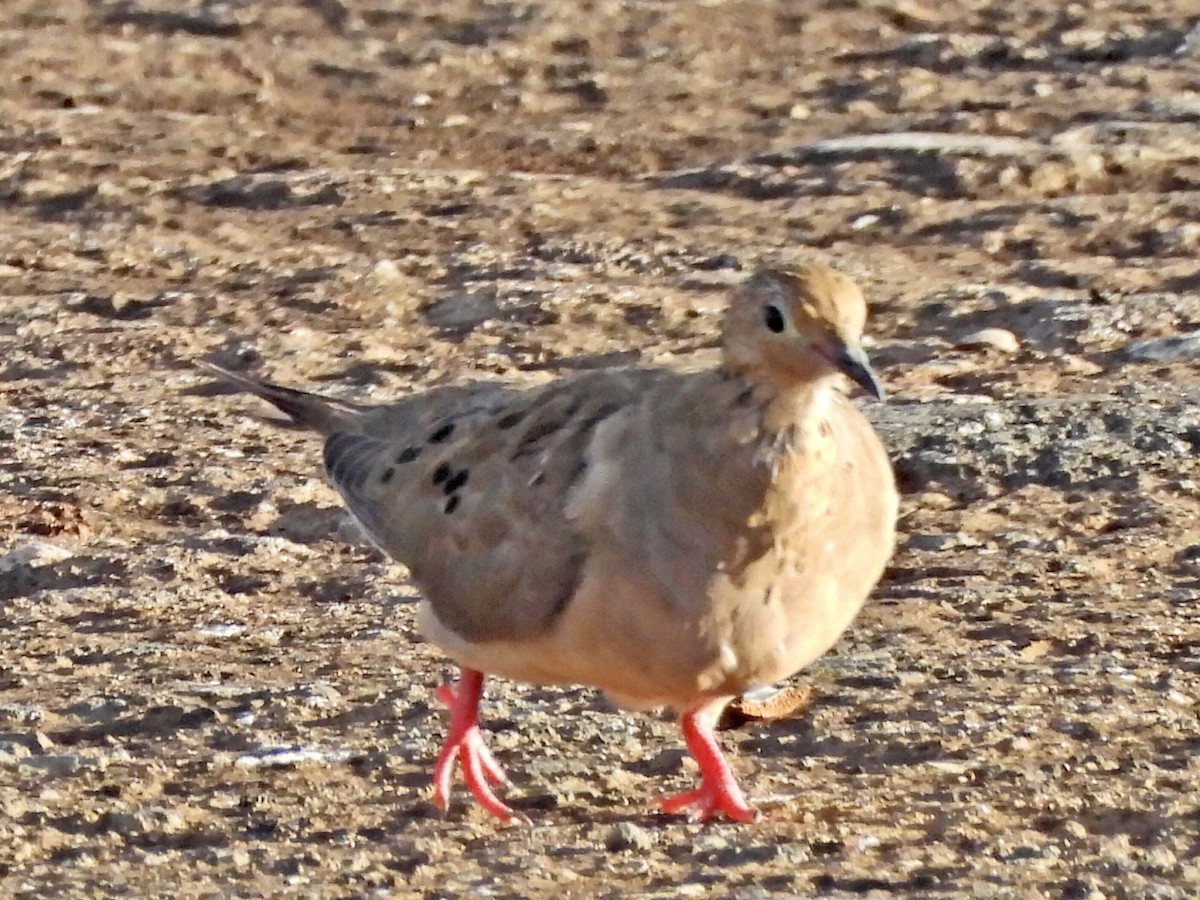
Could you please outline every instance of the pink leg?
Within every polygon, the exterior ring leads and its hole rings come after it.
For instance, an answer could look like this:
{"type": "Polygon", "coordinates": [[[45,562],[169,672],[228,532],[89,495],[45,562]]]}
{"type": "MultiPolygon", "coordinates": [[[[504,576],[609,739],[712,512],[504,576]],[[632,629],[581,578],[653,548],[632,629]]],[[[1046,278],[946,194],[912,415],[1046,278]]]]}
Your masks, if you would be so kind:
{"type": "Polygon", "coordinates": [[[714,735],[716,722],[727,701],[718,701],[692,708],[681,716],[681,726],[688,749],[699,765],[701,772],[700,788],[670,797],[662,801],[663,810],[671,814],[690,809],[689,818],[694,821],[707,821],[721,814],[735,821],[747,822],[756,820],[759,812],[749,805],[714,735]]]}
{"type": "Polygon", "coordinates": [[[460,671],[460,678],[456,689],[446,684],[438,689],[437,696],[450,710],[450,724],[447,736],[435,768],[433,803],[443,810],[448,809],[451,790],[451,781],[456,762],[461,765],[464,779],[475,798],[485,809],[504,822],[512,821],[516,813],[496,796],[489,783],[506,783],[506,776],[486,746],[479,728],[478,717],[478,705],[482,694],[483,676],[481,672],[463,667],[460,671]]]}

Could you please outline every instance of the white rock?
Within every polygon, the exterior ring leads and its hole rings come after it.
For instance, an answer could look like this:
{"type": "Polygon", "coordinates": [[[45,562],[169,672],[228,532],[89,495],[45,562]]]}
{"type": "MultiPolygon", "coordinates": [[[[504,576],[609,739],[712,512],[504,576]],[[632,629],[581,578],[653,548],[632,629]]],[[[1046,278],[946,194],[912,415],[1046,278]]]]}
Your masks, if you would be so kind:
{"type": "Polygon", "coordinates": [[[874,835],[869,834],[860,835],[856,843],[857,848],[860,852],[879,847],[881,843],[880,839],[874,835]]]}
{"type": "Polygon", "coordinates": [[[198,635],[205,638],[210,638],[219,639],[239,636],[246,631],[246,625],[238,623],[218,623],[214,624],[199,626],[196,630],[198,635]]]}
{"type": "Polygon", "coordinates": [[[402,274],[396,262],[391,259],[386,258],[378,260],[373,267],[372,272],[375,278],[384,281],[394,281],[401,278],[402,274]]]}
{"type": "Polygon", "coordinates": [[[1006,353],[1017,353],[1020,349],[1020,341],[1014,333],[1008,330],[994,327],[981,329],[966,336],[959,342],[959,347],[990,347],[1006,353]]]}
{"type": "Polygon", "coordinates": [[[249,769],[283,767],[312,762],[324,764],[336,764],[346,761],[350,755],[348,750],[328,751],[315,748],[291,747],[274,747],[244,754],[238,757],[235,762],[236,766],[249,769]]]}

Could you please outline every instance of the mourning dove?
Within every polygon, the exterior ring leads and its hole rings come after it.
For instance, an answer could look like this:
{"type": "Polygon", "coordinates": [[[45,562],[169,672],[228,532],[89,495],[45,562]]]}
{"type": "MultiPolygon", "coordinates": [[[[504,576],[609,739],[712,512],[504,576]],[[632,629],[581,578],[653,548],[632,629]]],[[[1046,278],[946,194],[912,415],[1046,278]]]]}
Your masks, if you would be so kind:
{"type": "Polygon", "coordinates": [[[666,812],[690,811],[695,820],[756,818],[714,736],[715,724],[731,698],[788,677],[826,652],[856,615],[892,553],[898,499],[887,454],[871,426],[839,386],[844,374],[880,400],[884,393],[859,344],[867,310],[861,293],[849,277],[822,265],[788,271],[762,270],[733,290],[723,326],[721,363],[701,371],[637,368],[594,371],[524,390],[484,383],[435,389],[387,406],[370,407],[333,401],[208,366],[209,371],[269,401],[295,422],[325,435],[324,469],[356,520],[379,547],[407,567],[424,597],[417,619],[422,632],[460,665],[460,680],[438,692],[450,710],[449,732],[434,772],[434,802],[445,809],[456,762],[477,801],[503,821],[515,815],[490,786],[506,779],[484,744],[477,717],[485,673],[530,683],[594,685],[624,706],[678,710],[685,741],[700,770],[700,787],[662,801],[666,812]]]}

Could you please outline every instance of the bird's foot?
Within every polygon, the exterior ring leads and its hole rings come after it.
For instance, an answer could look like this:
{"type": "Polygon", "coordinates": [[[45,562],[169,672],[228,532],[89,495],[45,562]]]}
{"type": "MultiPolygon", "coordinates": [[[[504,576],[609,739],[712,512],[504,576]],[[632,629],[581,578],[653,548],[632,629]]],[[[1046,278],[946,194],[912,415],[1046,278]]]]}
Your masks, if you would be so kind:
{"type": "MultiPolygon", "coordinates": [[[[477,720],[471,723],[463,734],[459,752],[465,752],[478,759],[480,768],[489,782],[505,785],[508,781],[507,775],[495,759],[484,741],[477,720]]],[[[449,685],[441,685],[436,692],[437,698],[449,709],[453,710],[457,703],[459,694],[449,685]]],[[[464,763],[464,769],[469,764],[464,763]]]]}
{"type": "Polygon", "coordinates": [[[482,689],[482,673],[464,669],[456,689],[448,685],[441,686],[435,694],[450,710],[450,728],[435,768],[433,801],[436,806],[444,810],[448,809],[451,792],[451,782],[456,764],[461,767],[466,784],[477,801],[490,813],[507,824],[518,816],[511,808],[496,796],[490,785],[507,783],[507,777],[485,744],[478,722],[478,705],[482,689]]]}
{"type": "Polygon", "coordinates": [[[714,727],[727,701],[715,701],[685,713],[680,720],[687,747],[701,769],[701,784],[699,788],[670,797],[661,802],[666,813],[676,813],[688,810],[690,821],[705,822],[722,815],[739,822],[755,821],[760,813],[748,803],[731,768],[714,736],[714,727]]]}
{"type": "Polygon", "coordinates": [[[706,779],[699,788],[685,792],[663,799],[661,805],[664,811],[672,814],[687,811],[689,820],[695,822],[707,822],[721,815],[738,822],[751,822],[757,820],[759,814],[757,810],[748,804],[740,788],[734,783],[731,790],[719,785],[713,785],[706,779]]]}

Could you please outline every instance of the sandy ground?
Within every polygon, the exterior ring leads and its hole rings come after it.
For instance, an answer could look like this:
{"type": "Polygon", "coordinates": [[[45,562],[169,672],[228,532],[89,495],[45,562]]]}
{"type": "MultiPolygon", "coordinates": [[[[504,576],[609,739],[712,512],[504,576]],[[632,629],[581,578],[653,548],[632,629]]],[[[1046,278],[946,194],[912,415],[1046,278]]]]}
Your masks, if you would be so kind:
{"type": "Polygon", "coordinates": [[[6,0],[0,12],[0,890],[7,896],[701,896],[1180,898],[1200,895],[1200,409],[1200,1],[1099,0],[1087,6],[1013,0],[699,3],[338,0],[196,3],[179,0],[6,0]],[[800,677],[816,698],[805,714],[724,732],[735,767],[767,815],[759,825],[694,825],[657,813],[654,798],[689,785],[695,773],[668,718],[615,713],[594,693],[491,683],[486,711],[493,746],[514,779],[508,795],[534,824],[500,829],[461,798],[447,818],[428,804],[428,773],[445,725],[431,691],[452,669],[413,633],[414,593],[402,570],[362,543],[319,476],[316,441],[254,421],[252,401],[211,391],[188,362],[201,357],[349,398],[385,401],[420,386],[471,376],[534,381],[592,366],[678,359],[710,348],[725,287],[760,261],[830,261],[859,278],[872,302],[872,353],[896,399],[873,409],[905,488],[899,551],[871,606],[833,653],[800,677]]]}

